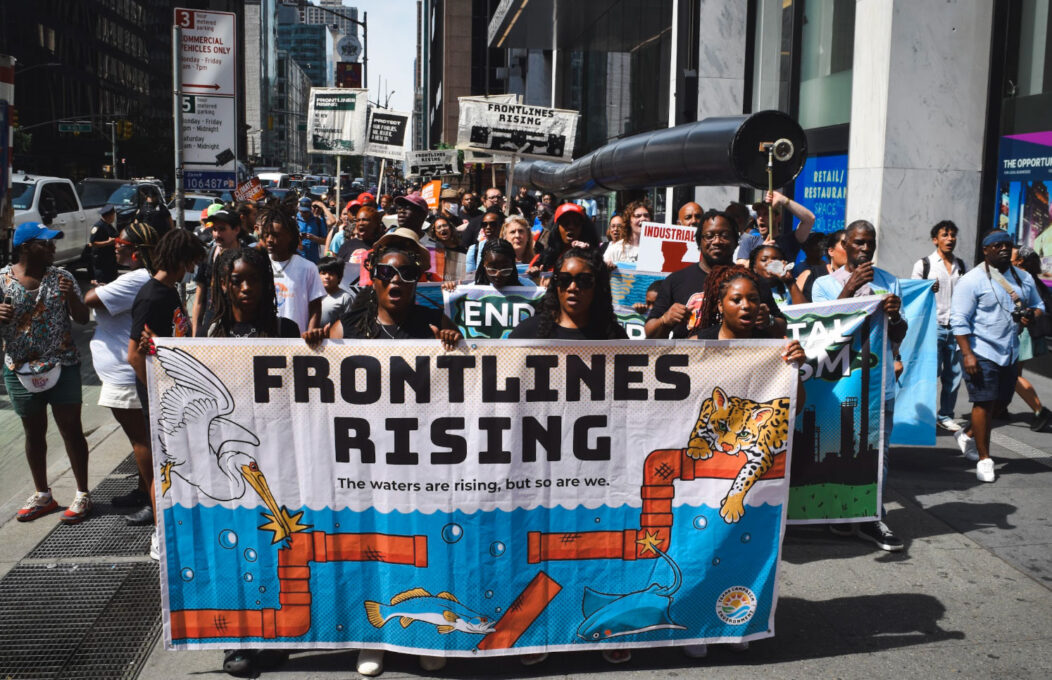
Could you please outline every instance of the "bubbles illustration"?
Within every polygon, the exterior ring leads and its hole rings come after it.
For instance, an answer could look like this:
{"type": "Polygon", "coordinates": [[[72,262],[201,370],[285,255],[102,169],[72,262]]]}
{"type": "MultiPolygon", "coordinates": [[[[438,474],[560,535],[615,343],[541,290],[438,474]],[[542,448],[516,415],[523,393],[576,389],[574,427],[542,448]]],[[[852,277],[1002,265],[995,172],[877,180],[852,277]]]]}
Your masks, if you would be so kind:
{"type": "Polygon", "coordinates": [[[699,530],[703,530],[707,528],[708,521],[706,517],[702,515],[699,515],[694,518],[693,523],[694,527],[699,530]]]}
{"type": "Polygon", "coordinates": [[[259,586],[259,592],[261,593],[265,593],[266,591],[266,587],[264,586],[259,586]]]}
{"type": "Polygon", "coordinates": [[[488,599],[493,597],[494,593],[494,591],[492,590],[488,590],[484,592],[484,597],[488,599]]]}
{"type": "Polygon", "coordinates": [[[601,522],[601,519],[598,517],[597,516],[594,520],[594,522],[598,524],[599,523],[601,522]]]}
{"type": "Polygon", "coordinates": [[[463,536],[463,529],[459,524],[453,523],[444,525],[441,531],[442,540],[450,544],[458,542],[463,536]]]}
{"type": "Polygon", "coordinates": [[[712,561],[712,565],[714,566],[718,566],[721,562],[720,558],[716,557],[714,557],[712,561]]]}
{"type": "Polygon", "coordinates": [[[234,531],[227,529],[220,532],[219,537],[219,542],[222,547],[228,549],[232,549],[237,546],[238,536],[234,531]]]}
{"type": "Polygon", "coordinates": [[[339,631],[343,631],[344,627],[341,623],[336,626],[336,630],[339,631]]]}
{"type": "Polygon", "coordinates": [[[243,576],[243,580],[246,582],[252,582],[254,579],[253,574],[250,572],[246,572],[243,576]]]}
{"type": "Polygon", "coordinates": [[[249,548],[244,551],[244,556],[246,560],[252,562],[256,561],[258,556],[256,550],[249,548]]]}
{"type": "Polygon", "coordinates": [[[497,607],[495,610],[496,613],[500,613],[504,610],[500,607],[497,607]]]}
{"type": "Polygon", "coordinates": [[[495,541],[490,545],[489,550],[490,554],[494,557],[499,557],[505,553],[506,547],[504,543],[499,541],[495,541]]]}
{"type": "Polygon", "coordinates": [[[742,543],[749,543],[751,540],[751,534],[747,533],[744,533],[741,537],[740,539],[742,543]]]}
{"type": "Polygon", "coordinates": [[[181,570],[181,576],[184,581],[189,581],[193,580],[195,573],[190,567],[186,567],[181,570]]]}

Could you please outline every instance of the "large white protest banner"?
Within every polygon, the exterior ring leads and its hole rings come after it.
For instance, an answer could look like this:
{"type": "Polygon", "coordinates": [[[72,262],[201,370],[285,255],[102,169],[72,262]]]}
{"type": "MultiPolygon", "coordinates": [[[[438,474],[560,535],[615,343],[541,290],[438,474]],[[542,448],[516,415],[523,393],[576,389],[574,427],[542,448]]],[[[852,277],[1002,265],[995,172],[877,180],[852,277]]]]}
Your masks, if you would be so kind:
{"type": "Polygon", "coordinates": [[[457,147],[484,152],[505,153],[527,158],[571,161],[572,157],[579,114],[574,111],[509,103],[465,97],[459,100],[460,110],[458,124],[457,147]]]}
{"type": "Polygon", "coordinates": [[[432,177],[456,175],[460,175],[459,158],[459,152],[455,149],[444,149],[440,150],[410,151],[405,154],[406,169],[404,174],[408,177],[432,177]]]}
{"type": "Polygon", "coordinates": [[[402,160],[406,152],[405,144],[410,114],[379,108],[370,108],[365,154],[368,155],[397,160],[402,160]]]}
{"type": "Polygon", "coordinates": [[[158,513],[162,535],[161,574],[165,642],[170,648],[367,648],[466,657],[758,639],[773,636],[792,439],[790,426],[799,373],[781,358],[785,341],[595,342],[475,340],[447,353],[437,341],[331,341],[314,351],[297,339],[191,340],[160,338],[147,368],[158,513]]]}
{"type": "Polygon", "coordinates": [[[329,88],[311,88],[308,115],[308,153],[332,155],[360,155],[364,153],[367,117],[367,89],[329,88]]]}

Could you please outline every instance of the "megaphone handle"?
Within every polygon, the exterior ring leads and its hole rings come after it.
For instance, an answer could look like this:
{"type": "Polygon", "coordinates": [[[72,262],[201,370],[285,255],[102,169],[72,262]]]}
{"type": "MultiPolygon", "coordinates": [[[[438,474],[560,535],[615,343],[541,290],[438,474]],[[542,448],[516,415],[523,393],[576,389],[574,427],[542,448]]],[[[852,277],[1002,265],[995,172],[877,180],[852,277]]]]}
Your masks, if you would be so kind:
{"type": "MultiPolygon", "coordinates": [[[[768,160],[767,167],[768,185],[769,193],[773,193],[773,167],[774,145],[771,145],[768,150],[768,160]]],[[[773,202],[767,204],[768,206],[769,239],[774,239],[777,235],[777,229],[774,221],[773,202]]]]}

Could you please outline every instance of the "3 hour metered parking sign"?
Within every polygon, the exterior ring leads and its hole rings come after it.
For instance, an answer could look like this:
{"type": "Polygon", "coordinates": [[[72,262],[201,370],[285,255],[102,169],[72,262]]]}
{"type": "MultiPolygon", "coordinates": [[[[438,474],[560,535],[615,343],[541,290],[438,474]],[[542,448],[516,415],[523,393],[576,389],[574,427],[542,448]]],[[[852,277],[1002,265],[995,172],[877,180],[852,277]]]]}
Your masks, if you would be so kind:
{"type": "Polygon", "coordinates": [[[572,157],[578,114],[574,111],[470,98],[459,98],[460,110],[457,143],[458,148],[517,155],[521,157],[570,161],[572,157]]]}
{"type": "Polygon", "coordinates": [[[406,153],[406,177],[432,177],[454,175],[460,175],[458,153],[457,149],[443,149],[445,150],[421,151],[413,151],[406,153]]]}
{"type": "Polygon", "coordinates": [[[365,154],[373,156],[398,160],[403,159],[405,152],[405,135],[408,125],[410,114],[406,113],[376,108],[370,110],[365,154]]]}
{"type": "Polygon", "coordinates": [[[311,88],[308,116],[308,153],[335,155],[363,155],[365,146],[367,115],[367,89],[333,88],[311,88]]]}

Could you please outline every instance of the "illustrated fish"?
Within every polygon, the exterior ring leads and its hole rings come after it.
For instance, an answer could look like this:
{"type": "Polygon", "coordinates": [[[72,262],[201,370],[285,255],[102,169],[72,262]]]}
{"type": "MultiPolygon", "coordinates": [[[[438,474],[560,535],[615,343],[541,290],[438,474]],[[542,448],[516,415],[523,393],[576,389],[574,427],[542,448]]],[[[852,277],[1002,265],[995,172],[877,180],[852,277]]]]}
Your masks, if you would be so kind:
{"type": "Polygon", "coordinates": [[[677,564],[662,551],[654,550],[671,565],[674,575],[674,581],[669,587],[654,583],[645,589],[625,594],[607,594],[585,587],[582,602],[582,609],[585,619],[578,628],[577,635],[582,639],[593,641],[663,629],[686,629],[673,621],[669,611],[672,601],[672,596],[679,588],[682,582],[682,576],[677,564]]]}
{"type": "Polygon", "coordinates": [[[393,619],[398,619],[401,626],[405,628],[416,621],[433,624],[440,634],[448,634],[456,630],[466,633],[486,635],[492,632],[496,623],[459,603],[455,596],[447,592],[441,592],[433,596],[423,588],[413,588],[395,596],[388,606],[374,601],[365,601],[364,604],[368,619],[373,626],[380,628],[393,619]]]}

